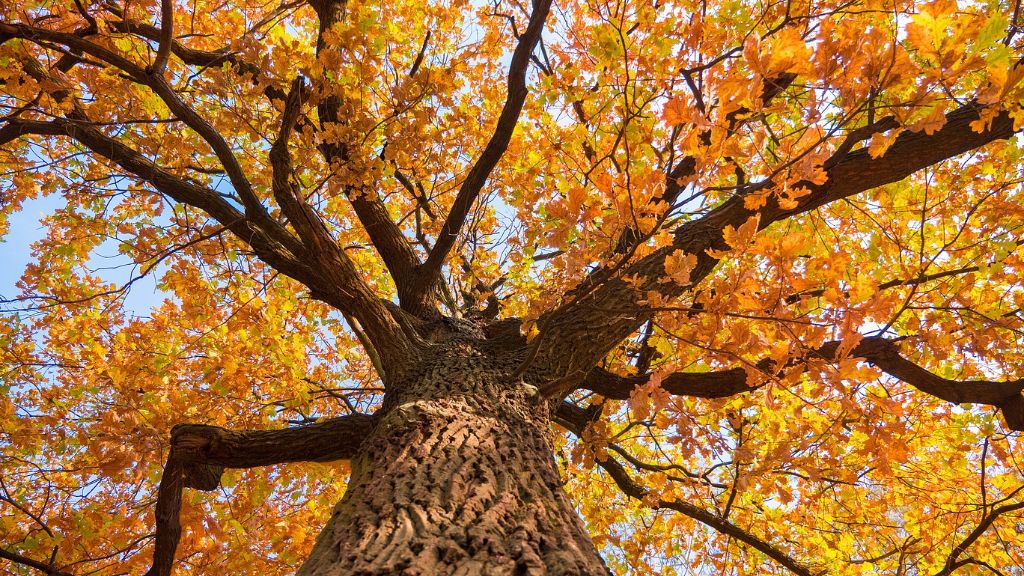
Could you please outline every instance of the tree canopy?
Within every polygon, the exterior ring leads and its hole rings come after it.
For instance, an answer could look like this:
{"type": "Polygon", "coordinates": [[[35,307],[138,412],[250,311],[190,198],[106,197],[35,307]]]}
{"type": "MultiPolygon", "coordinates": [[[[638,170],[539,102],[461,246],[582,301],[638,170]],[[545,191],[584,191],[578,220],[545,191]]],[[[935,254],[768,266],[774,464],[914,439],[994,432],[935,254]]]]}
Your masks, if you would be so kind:
{"type": "Polygon", "coordinates": [[[566,489],[611,572],[624,574],[1003,575],[1024,573],[1024,175],[1019,130],[1024,124],[1024,36],[1020,0],[485,0],[477,1],[32,0],[0,4],[0,234],[23,207],[54,203],[14,293],[3,294],[0,359],[0,556],[10,574],[142,574],[163,557],[178,574],[285,575],[304,562],[355,466],[348,461],[389,391],[400,388],[436,326],[457,324],[522,353],[519,376],[552,408],[551,442],[566,489]],[[159,299],[143,311],[124,304],[140,279],[156,283],[159,299]]]}

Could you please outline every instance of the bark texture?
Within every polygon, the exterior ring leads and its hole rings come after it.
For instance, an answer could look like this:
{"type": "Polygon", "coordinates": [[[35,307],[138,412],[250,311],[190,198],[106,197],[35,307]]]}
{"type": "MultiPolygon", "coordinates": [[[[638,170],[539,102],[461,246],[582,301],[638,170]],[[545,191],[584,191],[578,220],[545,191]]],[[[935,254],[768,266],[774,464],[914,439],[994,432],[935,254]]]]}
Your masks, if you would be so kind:
{"type": "Polygon", "coordinates": [[[336,508],[299,575],[308,576],[387,574],[462,575],[493,574],[608,574],[582,522],[563,489],[552,454],[549,405],[515,375],[522,358],[492,354],[476,340],[458,337],[436,344],[408,378],[389,392],[374,428],[352,461],[353,469],[347,492],[336,508]]]}

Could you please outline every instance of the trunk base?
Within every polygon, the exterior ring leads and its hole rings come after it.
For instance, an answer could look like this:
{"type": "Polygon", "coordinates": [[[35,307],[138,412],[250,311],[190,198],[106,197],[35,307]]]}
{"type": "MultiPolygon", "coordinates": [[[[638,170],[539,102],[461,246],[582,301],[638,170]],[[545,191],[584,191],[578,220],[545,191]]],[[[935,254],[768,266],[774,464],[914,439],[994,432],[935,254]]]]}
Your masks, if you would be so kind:
{"type": "Polygon", "coordinates": [[[408,575],[491,575],[522,574],[587,575],[608,573],[580,519],[564,491],[552,456],[547,411],[529,395],[530,389],[509,379],[506,371],[483,370],[486,360],[473,353],[464,366],[453,366],[449,356],[442,369],[427,370],[422,380],[396,394],[377,428],[364,443],[360,457],[354,460],[349,486],[299,574],[303,576],[403,574],[408,575]]]}

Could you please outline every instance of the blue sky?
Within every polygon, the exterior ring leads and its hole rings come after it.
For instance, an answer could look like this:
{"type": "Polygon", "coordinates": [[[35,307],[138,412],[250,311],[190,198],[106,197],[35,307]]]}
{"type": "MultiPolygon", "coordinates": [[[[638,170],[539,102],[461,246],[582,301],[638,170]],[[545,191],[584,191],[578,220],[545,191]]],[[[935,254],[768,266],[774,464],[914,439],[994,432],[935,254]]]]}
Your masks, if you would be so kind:
{"type": "MultiPolygon", "coordinates": [[[[64,199],[58,195],[51,195],[25,202],[22,210],[11,215],[9,233],[0,240],[0,299],[9,299],[21,295],[15,284],[33,258],[31,244],[45,236],[46,231],[40,222],[41,218],[64,205],[64,199]]],[[[90,263],[96,274],[108,281],[122,285],[130,279],[132,271],[131,263],[126,257],[118,253],[114,243],[103,243],[94,253],[90,263]]],[[[163,300],[164,296],[156,287],[159,269],[133,283],[124,301],[124,311],[130,315],[147,316],[152,308],[163,300]]],[[[18,304],[0,306],[0,311],[21,308],[18,304]]]]}

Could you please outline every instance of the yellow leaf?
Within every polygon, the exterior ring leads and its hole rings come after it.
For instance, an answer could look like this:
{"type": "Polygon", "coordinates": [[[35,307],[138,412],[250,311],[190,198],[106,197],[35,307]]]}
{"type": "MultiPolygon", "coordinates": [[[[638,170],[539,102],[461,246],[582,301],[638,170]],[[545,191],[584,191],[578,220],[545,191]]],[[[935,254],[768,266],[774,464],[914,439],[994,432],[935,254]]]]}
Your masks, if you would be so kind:
{"type": "Polygon", "coordinates": [[[665,272],[672,281],[682,286],[688,285],[690,281],[691,273],[697,262],[696,256],[680,250],[676,250],[666,256],[664,263],[665,272]]]}
{"type": "Polygon", "coordinates": [[[885,133],[877,133],[873,135],[869,143],[868,151],[871,158],[878,158],[882,156],[895,141],[899,133],[896,129],[885,133]]]}
{"type": "Polygon", "coordinates": [[[682,98],[672,98],[665,104],[663,112],[663,117],[666,123],[672,126],[689,123],[692,119],[694,110],[682,98]]]}
{"type": "Polygon", "coordinates": [[[749,194],[744,197],[744,208],[751,211],[760,209],[765,205],[770,194],[769,190],[761,192],[757,192],[749,194]]]}
{"type": "Polygon", "coordinates": [[[752,216],[743,224],[737,228],[728,225],[724,227],[722,234],[727,245],[734,250],[739,250],[746,247],[750,243],[758,229],[760,214],[757,213],[752,216]]]}

